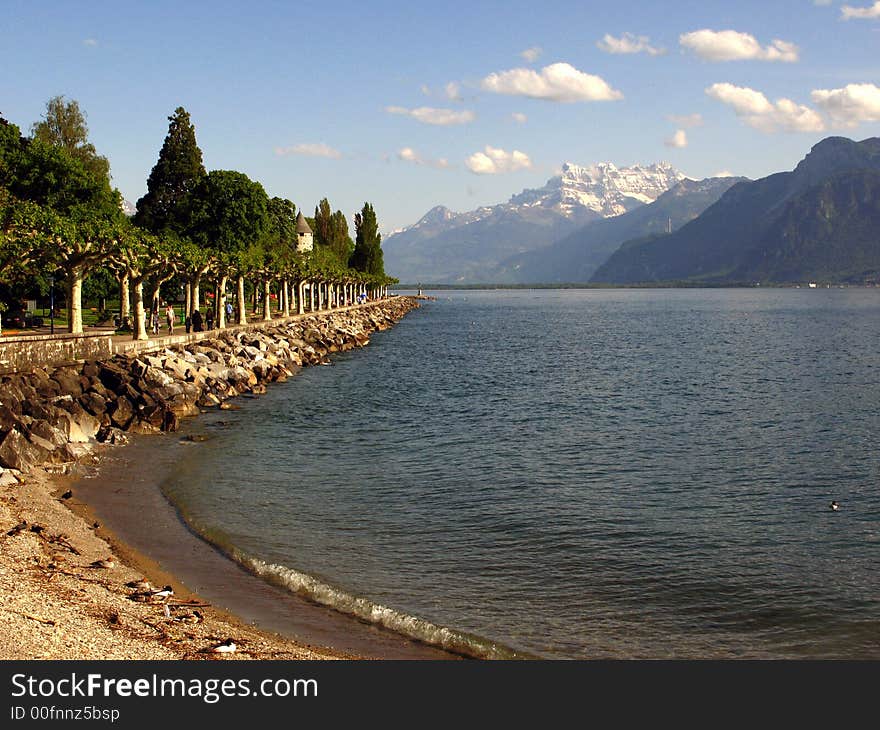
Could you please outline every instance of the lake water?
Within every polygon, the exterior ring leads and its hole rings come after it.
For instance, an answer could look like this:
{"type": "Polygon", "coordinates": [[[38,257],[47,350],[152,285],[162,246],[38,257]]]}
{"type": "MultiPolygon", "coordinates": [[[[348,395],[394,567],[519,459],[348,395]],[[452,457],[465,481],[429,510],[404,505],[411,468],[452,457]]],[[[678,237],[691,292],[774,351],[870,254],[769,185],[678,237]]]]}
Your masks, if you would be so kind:
{"type": "Polygon", "coordinates": [[[397,631],[479,655],[563,658],[684,657],[880,657],[880,290],[879,289],[444,291],[363,349],[334,357],[332,367],[311,367],[236,411],[207,413],[190,426],[210,438],[192,447],[162,488],[196,530],[268,580],[397,631]]]}

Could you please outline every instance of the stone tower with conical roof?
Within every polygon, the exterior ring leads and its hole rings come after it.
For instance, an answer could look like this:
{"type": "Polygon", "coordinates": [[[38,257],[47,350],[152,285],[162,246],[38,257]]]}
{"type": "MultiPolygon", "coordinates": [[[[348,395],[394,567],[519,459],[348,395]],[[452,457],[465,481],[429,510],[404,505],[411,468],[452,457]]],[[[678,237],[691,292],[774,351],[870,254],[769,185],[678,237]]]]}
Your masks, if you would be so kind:
{"type": "Polygon", "coordinates": [[[297,253],[311,252],[313,248],[313,233],[301,211],[297,214],[296,223],[297,244],[296,249],[297,253]]]}

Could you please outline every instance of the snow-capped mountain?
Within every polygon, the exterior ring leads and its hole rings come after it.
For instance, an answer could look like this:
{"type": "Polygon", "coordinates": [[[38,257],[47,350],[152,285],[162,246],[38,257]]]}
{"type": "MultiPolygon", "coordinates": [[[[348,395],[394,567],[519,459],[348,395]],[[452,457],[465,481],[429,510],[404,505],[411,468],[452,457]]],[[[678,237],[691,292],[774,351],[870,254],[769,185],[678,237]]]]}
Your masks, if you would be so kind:
{"type": "Polygon", "coordinates": [[[403,281],[460,282],[479,282],[498,262],[515,254],[549,245],[591,220],[616,216],[651,202],[686,177],[667,163],[619,168],[609,161],[586,166],[564,163],[560,172],[540,188],[523,190],[504,203],[458,214],[443,206],[435,206],[415,224],[390,234],[383,241],[386,270],[403,281]]]}
{"type": "Polygon", "coordinates": [[[510,199],[509,206],[539,206],[556,210],[566,217],[576,216],[582,208],[592,211],[603,217],[612,217],[628,211],[637,205],[650,203],[685,177],[670,165],[662,162],[646,166],[638,165],[620,168],[609,162],[603,162],[588,166],[580,166],[569,163],[564,164],[559,175],[551,178],[543,188],[526,190],[510,199]]]}
{"type": "Polygon", "coordinates": [[[126,199],[122,199],[120,206],[124,214],[129,217],[133,216],[136,212],[136,206],[126,199]]]}

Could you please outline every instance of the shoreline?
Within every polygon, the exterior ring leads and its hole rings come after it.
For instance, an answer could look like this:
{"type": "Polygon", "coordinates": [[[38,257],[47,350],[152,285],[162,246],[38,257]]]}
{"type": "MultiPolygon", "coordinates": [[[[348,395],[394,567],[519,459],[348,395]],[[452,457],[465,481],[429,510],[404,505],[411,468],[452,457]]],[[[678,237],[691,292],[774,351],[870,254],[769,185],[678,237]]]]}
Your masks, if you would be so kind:
{"type": "MultiPolygon", "coordinates": [[[[133,545],[114,528],[121,521],[89,499],[89,485],[110,477],[122,484],[133,482],[130,466],[139,443],[146,443],[145,452],[162,450],[162,439],[181,440],[171,433],[135,438],[135,443],[118,451],[110,444],[128,441],[108,415],[98,419],[70,408],[73,417],[95,436],[102,428],[104,445],[73,437],[80,429],[69,425],[70,440],[50,453],[64,455],[62,464],[3,470],[0,495],[0,601],[0,659],[211,659],[219,657],[210,650],[226,638],[233,637],[240,650],[223,658],[292,659],[459,658],[286,593],[247,572],[190,531],[158,489],[154,490],[165,504],[165,522],[184,532],[168,535],[168,546],[179,554],[199,548],[213,571],[224,562],[241,599],[248,601],[261,592],[266,605],[307,613],[314,629],[305,640],[253,625],[215,601],[206,601],[146,546],[133,545]],[[136,602],[125,584],[146,577],[156,587],[172,584],[175,596],[162,601],[136,602]],[[127,465],[113,477],[113,461],[127,465]],[[109,567],[92,567],[93,561],[109,561],[109,567]],[[58,498],[69,489],[75,493],[71,499],[58,498]],[[368,640],[378,632],[382,640],[368,640]]],[[[243,392],[264,393],[262,382],[285,380],[298,369],[273,362],[270,369],[262,355],[252,358],[262,379],[236,365],[235,380],[201,389],[198,407],[184,399],[160,410],[163,428],[177,429],[177,416],[193,415],[243,392]]],[[[368,343],[364,330],[349,326],[336,341],[324,347],[300,341],[302,358],[288,353],[287,364],[318,363],[332,353],[368,343]]],[[[21,419],[2,436],[25,444],[24,452],[31,453],[34,444],[48,451],[48,441],[27,431],[36,419],[20,410],[6,391],[2,394],[3,407],[21,419]]],[[[379,321],[373,309],[389,303],[389,299],[359,311],[356,316],[372,320],[365,330],[385,329],[418,304],[395,296],[401,303],[395,312],[382,312],[379,321]]],[[[305,322],[319,328],[336,313],[331,310],[305,322]]],[[[127,425],[131,433],[156,431],[133,419],[127,425]]]]}

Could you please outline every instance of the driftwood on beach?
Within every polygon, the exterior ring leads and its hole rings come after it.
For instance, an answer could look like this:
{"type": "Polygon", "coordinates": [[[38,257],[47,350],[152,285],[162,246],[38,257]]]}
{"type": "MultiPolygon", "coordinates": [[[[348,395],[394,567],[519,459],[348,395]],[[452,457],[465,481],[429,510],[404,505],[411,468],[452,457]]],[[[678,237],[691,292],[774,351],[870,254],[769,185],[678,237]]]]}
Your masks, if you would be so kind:
{"type": "Polygon", "coordinates": [[[323,363],[329,354],[366,345],[372,332],[390,327],[419,303],[408,297],[394,297],[367,307],[286,320],[258,330],[218,331],[215,337],[144,353],[131,352],[109,359],[47,370],[39,367],[2,377],[0,390],[0,485],[36,466],[50,466],[63,471],[90,451],[91,442],[125,443],[126,432],[151,433],[176,430],[181,417],[198,414],[202,409],[219,406],[236,395],[265,392],[267,383],[285,380],[303,366],[323,363]]]}

